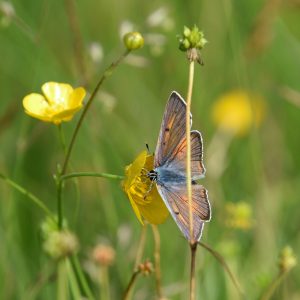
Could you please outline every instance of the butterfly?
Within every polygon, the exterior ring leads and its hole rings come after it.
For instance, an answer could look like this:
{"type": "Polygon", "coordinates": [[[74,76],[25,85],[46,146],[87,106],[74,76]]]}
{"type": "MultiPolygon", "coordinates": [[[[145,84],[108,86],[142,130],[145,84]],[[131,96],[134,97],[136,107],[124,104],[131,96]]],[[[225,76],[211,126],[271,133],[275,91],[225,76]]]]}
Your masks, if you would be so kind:
{"type": "MultiPolygon", "coordinates": [[[[186,133],[186,103],[180,95],[174,91],[170,96],[166,106],[161,126],[158,140],[154,156],[154,169],[147,173],[147,177],[153,182],[155,182],[159,193],[173,218],[183,234],[188,241],[199,241],[201,237],[204,222],[209,221],[211,217],[211,210],[207,190],[201,185],[197,183],[197,180],[203,178],[205,174],[205,169],[203,163],[203,143],[201,133],[195,129],[190,132],[191,148],[191,172],[193,227],[193,239],[191,239],[189,227],[189,208],[187,192],[186,175],[187,144],[186,133]]],[[[192,125],[192,114],[189,119],[192,125]]]]}

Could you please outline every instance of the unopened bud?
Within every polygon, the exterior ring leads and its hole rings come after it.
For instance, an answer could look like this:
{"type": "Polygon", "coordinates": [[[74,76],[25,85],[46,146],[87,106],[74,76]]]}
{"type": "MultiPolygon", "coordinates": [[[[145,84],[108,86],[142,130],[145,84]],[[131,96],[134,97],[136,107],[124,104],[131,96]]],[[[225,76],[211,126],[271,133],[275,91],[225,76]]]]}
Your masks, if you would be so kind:
{"type": "Polygon", "coordinates": [[[142,35],[138,32],[130,32],[126,34],[125,35],[123,39],[125,45],[128,50],[135,50],[140,48],[143,47],[144,43],[144,39],[142,35]]]}

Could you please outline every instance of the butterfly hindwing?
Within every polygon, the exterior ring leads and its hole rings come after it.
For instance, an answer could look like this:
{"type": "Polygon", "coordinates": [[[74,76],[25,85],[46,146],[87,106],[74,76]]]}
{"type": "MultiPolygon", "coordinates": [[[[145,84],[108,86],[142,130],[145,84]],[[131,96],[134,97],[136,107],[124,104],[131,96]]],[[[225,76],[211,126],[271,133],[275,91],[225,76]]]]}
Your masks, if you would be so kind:
{"type": "MultiPolygon", "coordinates": [[[[160,194],[162,198],[169,210],[173,218],[179,227],[185,237],[190,241],[189,222],[189,208],[186,185],[185,184],[181,184],[170,186],[162,185],[158,183],[157,186],[160,194]]],[[[203,186],[193,182],[192,187],[192,197],[193,219],[193,224],[194,240],[200,240],[203,227],[205,221],[209,221],[211,215],[210,206],[206,189],[203,186]]]]}

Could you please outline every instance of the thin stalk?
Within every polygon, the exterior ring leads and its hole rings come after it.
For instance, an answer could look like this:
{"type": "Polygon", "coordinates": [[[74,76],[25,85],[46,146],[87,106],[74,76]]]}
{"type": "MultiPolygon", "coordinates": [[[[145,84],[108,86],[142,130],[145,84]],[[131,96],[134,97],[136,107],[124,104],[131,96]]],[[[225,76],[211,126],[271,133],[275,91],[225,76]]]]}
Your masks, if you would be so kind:
{"type": "Polygon", "coordinates": [[[191,115],[191,104],[192,94],[194,75],[194,61],[190,61],[189,70],[189,79],[187,96],[186,101],[187,102],[186,109],[186,134],[187,146],[187,150],[186,167],[187,165],[186,173],[187,181],[186,179],[187,185],[187,194],[188,198],[189,214],[189,222],[190,244],[193,245],[195,241],[194,242],[193,214],[192,203],[191,172],[191,142],[190,138],[191,126],[190,113],[191,115]]]}
{"type": "Polygon", "coordinates": [[[265,291],[260,299],[263,300],[267,300],[271,299],[271,298],[275,291],[282,281],[285,276],[288,272],[280,272],[276,277],[271,283],[267,290],[265,291]]]}
{"type": "Polygon", "coordinates": [[[142,228],[139,240],[139,244],[138,245],[136,257],[135,261],[134,270],[135,271],[137,270],[140,263],[141,263],[144,250],[145,246],[146,237],[147,229],[147,225],[145,224],[142,228]]]}
{"type": "Polygon", "coordinates": [[[195,269],[196,259],[197,243],[193,243],[195,244],[190,244],[191,255],[191,259],[190,276],[190,299],[193,300],[195,299],[195,289],[196,285],[195,278],[195,269]]]}
{"type": "Polygon", "coordinates": [[[37,206],[47,215],[53,219],[54,219],[54,215],[53,214],[48,208],[38,197],[34,195],[23,187],[18,184],[9,178],[4,175],[0,173],[0,178],[2,179],[11,186],[22,194],[24,195],[30,200],[37,206]]]}
{"type": "Polygon", "coordinates": [[[71,292],[73,296],[73,299],[82,299],[80,289],[78,285],[77,279],[72,266],[68,257],[65,261],[68,278],[71,292]]]}
{"type": "Polygon", "coordinates": [[[153,233],[155,248],[154,252],[155,268],[156,289],[156,291],[158,299],[162,299],[163,297],[162,289],[161,284],[161,275],[160,256],[160,237],[158,229],[156,225],[151,225],[153,233]]]}
{"type": "Polygon", "coordinates": [[[106,266],[102,266],[101,265],[99,274],[100,276],[100,289],[101,295],[100,299],[103,300],[110,300],[109,280],[108,269],[108,267],[106,266]]]}
{"type": "Polygon", "coordinates": [[[58,267],[57,273],[58,271],[58,279],[57,296],[57,300],[67,300],[69,299],[68,294],[68,288],[66,272],[66,264],[64,259],[58,262],[58,264],[57,269],[58,267]]]}
{"type": "Polygon", "coordinates": [[[89,286],[85,277],[78,259],[78,257],[75,253],[71,258],[72,265],[78,277],[78,279],[85,294],[87,296],[89,300],[93,300],[95,299],[91,290],[89,286]]]}
{"type": "Polygon", "coordinates": [[[65,138],[62,128],[62,124],[60,124],[57,126],[59,134],[59,139],[63,149],[64,153],[65,154],[66,154],[66,150],[67,151],[65,138]]]}
{"type": "Polygon", "coordinates": [[[187,194],[188,198],[189,214],[189,226],[190,240],[189,240],[191,252],[191,259],[190,282],[190,300],[195,300],[195,259],[197,247],[197,244],[194,239],[193,217],[192,194],[192,189],[191,184],[192,180],[191,175],[191,142],[190,138],[191,126],[191,122],[190,118],[191,112],[191,105],[193,85],[194,75],[194,61],[190,59],[189,70],[189,79],[187,96],[186,103],[187,101],[186,110],[186,129],[187,151],[186,167],[187,166],[186,172],[187,194]]]}
{"type": "Polygon", "coordinates": [[[222,265],[224,269],[228,274],[234,285],[239,293],[242,294],[244,293],[242,288],[240,284],[237,279],[233,273],[230,269],[222,255],[220,254],[216,251],[206,244],[202,243],[204,242],[199,242],[199,245],[210,252],[217,260],[222,265]]]}
{"type": "Polygon", "coordinates": [[[124,179],[124,176],[116,175],[107,173],[89,172],[76,172],[72,173],[66,174],[60,177],[60,180],[63,181],[71,178],[78,177],[99,177],[104,178],[121,180],[124,179]]]}
{"type": "Polygon", "coordinates": [[[132,275],[132,276],[127,287],[125,291],[122,299],[125,300],[126,300],[130,299],[131,289],[132,289],[134,284],[136,280],[138,275],[140,274],[140,270],[136,270],[132,275]]]}
{"type": "Polygon", "coordinates": [[[58,227],[60,231],[62,229],[63,221],[63,214],[62,197],[62,187],[63,181],[61,181],[60,178],[57,182],[57,209],[58,223],[58,227]]]}
{"type": "Polygon", "coordinates": [[[106,69],[95,88],[88,101],[84,108],[82,113],[76,126],[74,131],[70,142],[62,169],[61,175],[64,175],[67,169],[67,168],[72,150],[78,133],[81,126],[83,122],[85,116],[91,105],[92,104],[99,89],[105,80],[106,79],[111,76],[114,70],[120,63],[130,52],[131,51],[126,49],[126,51],[114,62],[106,69]]]}

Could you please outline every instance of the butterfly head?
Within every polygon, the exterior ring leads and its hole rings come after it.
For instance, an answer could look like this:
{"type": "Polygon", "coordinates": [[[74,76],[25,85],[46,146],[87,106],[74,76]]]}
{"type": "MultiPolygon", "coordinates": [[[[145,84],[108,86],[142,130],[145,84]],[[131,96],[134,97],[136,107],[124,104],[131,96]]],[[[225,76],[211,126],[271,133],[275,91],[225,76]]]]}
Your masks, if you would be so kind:
{"type": "Polygon", "coordinates": [[[154,170],[152,170],[148,172],[146,176],[152,181],[157,181],[158,175],[158,173],[154,170]]]}

